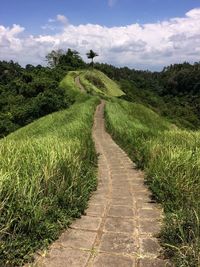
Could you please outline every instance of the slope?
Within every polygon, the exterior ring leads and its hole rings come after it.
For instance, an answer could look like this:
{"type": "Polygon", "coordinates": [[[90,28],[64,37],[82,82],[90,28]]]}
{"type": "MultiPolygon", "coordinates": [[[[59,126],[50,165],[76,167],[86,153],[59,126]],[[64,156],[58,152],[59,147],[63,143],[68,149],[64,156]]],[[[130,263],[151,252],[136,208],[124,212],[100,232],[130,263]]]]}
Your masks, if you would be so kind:
{"type": "MultiPolygon", "coordinates": [[[[69,223],[70,218],[80,215],[83,211],[91,191],[95,186],[95,170],[96,158],[91,137],[91,131],[94,111],[98,100],[81,92],[75,81],[77,76],[87,93],[94,95],[100,95],[108,100],[106,104],[106,123],[107,129],[116,141],[129,155],[137,164],[137,166],[144,169],[147,175],[146,179],[154,195],[155,199],[162,203],[166,214],[165,223],[161,237],[167,251],[174,259],[178,266],[200,266],[200,239],[199,228],[200,206],[199,157],[200,137],[199,132],[180,130],[159,115],[143,105],[120,100],[113,96],[123,95],[117,84],[98,71],[94,70],[70,71],[62,81],[61,86],[76,96],[82,95],[83,103],[76,104],[68,110],[45,117],[5,138],[0,144],[2,153],[0,156],[2,173],[0,192],[2,196],[0,214],[2,218],[0,232],[4,238],[0,239],[1,244],[0,259],[5,264],[5,259],[10,264],[15,263],[19,264],[34,250],[44,244],[56,238],[60,229],[69,223]],[[26,159],[22,164],[22,159],[26,159]]],[[[116,166],[114,157],[112,164],[116,166]]]]}
{"type": "Polygon", "coordinates": [[[199,162],[200,148],[200,131],[193,132],[193,131],[182,130],[169,123],[163,118],[148,108],[140,104],[114,99],[106,104],[106,110],[105,114],[106,118],[107,128],[117,142],[129,155],[137,164],[137,166],[145,170],[146,176],[146,180],[153,193],[154,198],[162,204],[165,212],[165,221],[161,235],[162,242],[166,249],[166,253],[172,257],[177,266],[193,266],[195,267],[200,266],[200,236],[199,229],[200,207],[200,166],[199,162]]]}
{"type": "Polygon", "coordinates": [[[95,70],[70,71],[66,76],[61,83],[61,87],[66,87],[76,91],[80,91],[79,87],[75,81],[76,77],[79,77],[80,82],[85,89],[87,93],[94,95],[98,95],[111,97],[115,96],[116,97],[124,95],[117,83],[112,80],[105,75],[105,74],[100,71],[93,69],[95,70]]]}
{"type": "Polygon", "coordinates": [[[16,131],[0,141],[0,250],[0,266],[21,266],[24,261],[30,258],[32,252],[39,248],[46,245],[57,237],[61,229],[67,226],[72,218],[79,216],[84,211],[91,191],[95,189],[96,185],[96,155],[91,135],[93,120],[93,116],[98,100],[97,98],[88,96],[83,103],[77,103],[66,110],[55,113],[42,118],[16,131]]]}
{"type": "Polygon", "coordinates": [[[97,107],[94,119],[93,135],[97,151],[99,155],[98,166],[98,186],[97,190],[90,199],[88,208],[82,217],[71,224],[69,229],[62,233],[59,239],[54,242],[43,257],[38,257],[32,266],[53,267],[61,266],[72,267],[109,267],[158,266],[171,266],[167,260],[160,259],[160,255],[162,250],[158,241],[154,236],[160,230],[161,208],[151,201],[150,192],[144,184],[144,176],[142,172],[136,169],[133,163],[130,159],[105,130],[104,123],[104,106],[105,102],[101,100],[101,104],[97,107]]]}

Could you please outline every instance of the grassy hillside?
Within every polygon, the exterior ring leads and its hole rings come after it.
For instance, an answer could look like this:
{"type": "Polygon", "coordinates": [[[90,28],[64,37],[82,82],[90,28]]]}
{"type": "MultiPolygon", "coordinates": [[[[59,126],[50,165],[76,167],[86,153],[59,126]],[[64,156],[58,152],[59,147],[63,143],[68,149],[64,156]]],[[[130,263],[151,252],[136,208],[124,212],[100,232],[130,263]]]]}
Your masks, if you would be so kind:
{"type": "Polygon", "coordinates": [[[115,100],[106,104],[106,120],[107,128],[114,138],[128,153],[133,160],[146,171],[147,181],[156,199],[161,202],[164,208],[166,216],[165,223],[161,237],[167,251],[173,258],[177,266],[192,267],[200,266],[200,222],[199,224],[200,215],[200,132],[195,132],[178,129],[149,109],[139,104],[126,102],[121,100],[115,100]]]}
{"type": "Polygon", "coordinates": [[[79,74],[81,72],[77,71],[69,71],[68,73],[63,79],[60,84],[61,87],[63,88],[67,88],[71,90],[71,91],[80,92],[80,90],[78,86],[77,86],[75,82],[75,79],[79,74]]]}
{"type": "Polygon", "coordinates": [[[131,102],[140,103],[146,105],[177,125],[182,128],[194,130],[200,129],[200,63],[191,64],[184,62],[185,63],[171,65],[163,68],[162,72],[152,72],[148,70],[144,71],[140,70],[130,69],[126,67],[117,67],[106,64],[95,64],[95,68],[103,72],[111,78],[118,82],[122,91],[125,93],[124,99],[131,102]]]}
{"type": "Polygon", "coordinates": [[[94,111],[98,102],[97,98],[88,98],[83,103],[75,104],[67,110],[58,112],[40,119],[8,136],[0,141],[0,250],[0,266],[14,266],[19,265],[31,256],[32,252],[41,247],[46,245],[57,237],[61,229],[68,225],[72,218],[80,216],[86,206],[91,191],[95,189],[96,185],[96,155],[91,135],[94,111]]]}
{"type": "Polygon", "coordinates": [[[61,83],[62,88],[64,86],[68,88],[70,88],[75,91],[80,90],[76,83],[75,84],[75,79],[78,75],[81,83],[85,89],[87,93],[95,95],[96,94],[103,96],[111,96],[109,97],[116,96],[120,96],[124,95],[119,86],[114,81],[109,78],[103,73],[100,71],[93,69],[95,70],[89,70],[73,71],[69,72],[61,83]]]}
{"type": "Polygon", "coordinates": [[[199,115],[195,110],[197,107],[195,98],[189,101],[190,96],[186,97],[187,96],[160,96],[157,92],[148,89],[138,88],[133,82],[126,80],[120,82],[121,89],[127,94],[122,98],[130,102],[136,103],[140,103],[148,107],[158,113],[163,117],[175,124],[182,129],[186,129],[195,130],[199,129],[200,124],[199,115]]]}
{"type": "MultiPolygon", "coordinates": [[[[200,266],[200,166],[200,131],[181,130],[178,126],[195,129],[198,123],[198,114],[188,111],[187,105],[180,105],[180,100],[169,98],[169,103],[153,90],[148,92],[148,86],[159,85],[153,80],[149,82],[149,73],[138,73],[125,68],[111,71],[110,76],[117,78],[121,73],[121,90],[117,83],[98,70],[73,70],[70,70],[57,88],[60,78],[56,80],[56,87],[47,92],[39,92],[40,102],[34,102],[37,108],[41,102],[41,110],[48,110],[41,116],[58,109],[68,107],[75,101],[77,102],[67,110],[61,111],[42,118],[11,134],[0,141],[0,266],[16,266],[22,264],[29,259],[34,251],[48,244],[57,237],[61,229],[67,226],[74,217],[78,217],[84,210],[91,192],[96,186],[96,167],[97,159],[91,135],[94,111],[99,99],[88,95],[98,95],[109,100],[105,111],[107,128],[114,138],[127,152],[140,168],[144,169],[147,175],[146,179],[156,199],[163,205],[166,216],[161,238],[167,252],[174,260],[177,266],[187,267],[200,266]],[[82,93],[74,80],[78,77],[86,92],[82,93]],[[64,101],[68,105],[62,105],[55,109],[55,98],[60,102],[64,101]],[[152,109],[157,111],[169,118],[176,126],[156,113],[152,109]],[[124,97],[131,102],[117,99],[116,97],[122,96],[126,93],[124,97]],[[50,103],[53,109],[48,109],[50,103]]],[[[49,83],[45,83],[45,88],[49,87],[49,83]]],[[[25,80],[31,77],[24,75],[25,80]]],[[[27,109],[31,105],[27,101],[27,109]]],[[[28,87],[24,94],[30,91],[28,87]]],[[[53,73],[49,70],[49,76],[53,73]]]]}

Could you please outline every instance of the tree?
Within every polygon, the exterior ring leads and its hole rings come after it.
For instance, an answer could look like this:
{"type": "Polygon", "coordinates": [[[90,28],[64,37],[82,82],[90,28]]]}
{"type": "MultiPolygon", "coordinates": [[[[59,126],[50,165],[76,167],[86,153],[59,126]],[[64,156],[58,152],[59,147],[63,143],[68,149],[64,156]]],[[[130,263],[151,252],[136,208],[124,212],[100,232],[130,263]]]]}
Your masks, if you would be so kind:
{"type": "Polygon", "coordinates": [[[91,50],[87,53],[86,54],[89,60],[90,58],[92,60],[91,62],[92,68],[94,65],[94,57],[97,57],[99,55],[97,53],[92,50],[91,50]]]}
{"type": "Polygon", "coordinates": [[[77,51],[75,50],[68,49],[66,53],[60,56],[59,60],[59,64],[58,65],[62,67],[68,67],[68,69],[75,69],[85,67],[85,63],[84,62],[77,51]]]}
{"type": "Polygon", "coordinates": [[[49,53],[47,54],[46,59],[48,63],[49,66],[53,68],[57,66],[59,62],[60,57],[64,54],[64,51],[61,49],[57,49],[59,50],[54,51],[56,50],[53,50],[49,53]]]}

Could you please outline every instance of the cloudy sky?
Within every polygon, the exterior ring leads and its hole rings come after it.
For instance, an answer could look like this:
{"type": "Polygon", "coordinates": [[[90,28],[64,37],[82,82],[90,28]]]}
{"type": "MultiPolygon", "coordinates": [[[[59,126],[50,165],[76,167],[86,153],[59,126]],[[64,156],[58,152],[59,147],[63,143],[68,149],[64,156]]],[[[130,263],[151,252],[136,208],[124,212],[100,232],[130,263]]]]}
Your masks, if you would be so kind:
{"type": "Polygon", "coordinates": [[[45,55],[53,49],[65,49],[70,48],[78,50],[85,60],[85,54],[90,48],[99,54],[98,61],[116,65],[117,66],[128,66],[132,68],[143,69],[158,70],[162,69],[164,65],[186,61],[192,62],[200,61],[200,0],[84,0],[0,0],[0,60],[11,60],[18,61],[21,65],[32,64],[45,64],[45,55]]]}

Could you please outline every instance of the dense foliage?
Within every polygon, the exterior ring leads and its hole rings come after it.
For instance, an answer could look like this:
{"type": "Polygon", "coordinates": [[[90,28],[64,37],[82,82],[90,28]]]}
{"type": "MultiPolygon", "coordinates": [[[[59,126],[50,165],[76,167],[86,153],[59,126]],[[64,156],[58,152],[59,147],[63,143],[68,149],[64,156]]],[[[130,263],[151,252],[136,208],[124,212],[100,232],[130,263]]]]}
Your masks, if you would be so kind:
{"type": "Polygon", "coordinates": [[[188,267],[195,267],[200,266],[200,196],[200,131],[195,132],[177,129],[151,110],[139,104],[118,100],[114,100],[106,104],[106,120],[107,128],[114,138],[130,156],[136,162],[139,167],[144,169],[147,176],[147,181],[156,199],[163,205],[165,213],[165,224],[161,236],[163,244],[166,248],[167,255],[172,257],[177,266],[188,267]]]}
{"type": "MultiPolygon", "coordinates": [[[[67,52],[60,55],[57,65],[53,68],[47,67],[43,67],[39,65],[35,67],[29,64],[23,69],[19,64],[12,62],[0,62],[0,138],[15,130],[31,122],[36,119],[53,112],[69,107],[74,101],[74,99],[67,88],[60,87],[60,82],[69,70],[85,67],[85,64],[76,51],[69,50],[67,52]]],[[[48,58],[49,65],[52,65],[52,51],[48,58]]]]}
{"type": "Polygon", "coordinates": [[[60,77],[58,73],[50,69],[39,66],[35,67],[28,65],[25,70],[18,65],[12,62],[0,62],[0,119],[0,135],[1,137],[31,122],[35,119],[50,113],[69,106],[70,104],[65,97],[65,90],[60,88],[59,85],[60,77]]]}
{"type": "Polygon", "coordinates": [[[144,104],[148,106],[163,116],[164,116],[180,127],[195,129],[200,129],[200,63],[191,64],[187,63],[182,64],[177,64],[166,67],[161,72],[139,71],[130,69],[126,67],[121,68],[117,68],[111,65],[105,64],[95,64],[95,67],[102,71],[111,78],[119,82],[121,88],[126,94],[123,98],[129,101],[144,104]]]}
{"type": "Polygon", "coordinates": [[[98,98],[86,98],[83,103],[76,103],[68,109],[51,114],[40,119],[16,131],[0,141],[0,237],[0,266],[22,266],[24,261],[30,258],[31,254],[37,249],[47,244],[58,237],[61,229],[67,226],[73,217],[79,217],[86,207],[90,192],[96,188],[96,155],[92,139],[92,134],[93,116],[98,102],[98,98]]]}
{"type": "MultiPolygon", "coordinates": [[[[59,87],[59,83],[68,71],[74,71],[87,68],[89,65],[84,62],[77,51],[69,49],[67,51],[59,50],[50,52],[46,57],[49,67],[43,67],[39,65],[35,67],[29,64],[24,68],[13,62],[0,62],[0,138],[15,130],[31,122],[35,119],[55,111],[68,107],[73,103],[74,99],[66,89],[59,87]]],[[[179,127],[194,129],[200,128],[200,63],[190,64],[189,63],[177,64],[166,67],[161,72],[139,71],[125,67],[119,68],[106,64],[102,64],[96,63],[94,67],[102,71],[112,79],[118,82],[122,89],[126,94],[123,98],[129,101],[144,104],[160,114],[168,118],[179,127]]],[[[100,82],[93,78],[92,83],[100,82]]],[[[91,77],[87,77],[91,81],[91,77]]]]}

